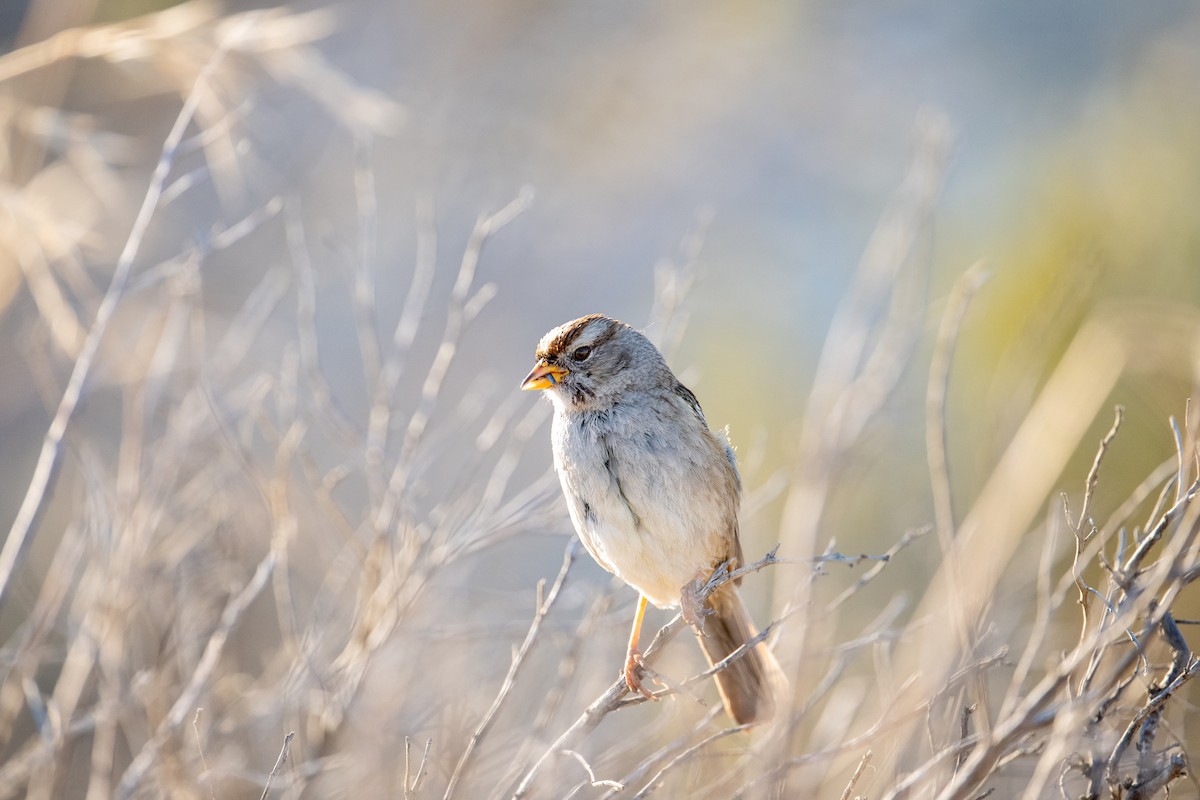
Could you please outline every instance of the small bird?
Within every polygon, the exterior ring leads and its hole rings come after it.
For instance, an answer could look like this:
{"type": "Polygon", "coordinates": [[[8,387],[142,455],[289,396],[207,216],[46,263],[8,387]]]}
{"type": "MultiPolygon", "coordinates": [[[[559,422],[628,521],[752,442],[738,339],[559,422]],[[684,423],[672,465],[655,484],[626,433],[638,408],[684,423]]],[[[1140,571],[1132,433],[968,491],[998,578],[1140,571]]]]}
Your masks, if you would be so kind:
{"type": "MultiPolygon", "coordinates": [[[[738,530],[740,479],[733,450],[724,434],[711,431],[695,395],[676,378],[653,343],[628,324],[594,313],[548,331],[536,347],[536,365],[523,381],[522,390],[544,390],[554,408],[552,439],[555,466],[575,529],[589,553],[604,568],[640,591],[623,673],[630,691],[653,697],[641,682],[640,630],[648,601],[660,608],[681,607],[684,618],[693,625],[709,664],[715,665],[758,634],[734,581],[725,583],[703,601],[701,589],[718,565],[728,563],[730,571],[744,565],[738,530]]],[[[737,725],[764,721],[772,717],[779,687],[787,684],[769,648],[761,641],[714,676],[725,708],[737,725]]]]}

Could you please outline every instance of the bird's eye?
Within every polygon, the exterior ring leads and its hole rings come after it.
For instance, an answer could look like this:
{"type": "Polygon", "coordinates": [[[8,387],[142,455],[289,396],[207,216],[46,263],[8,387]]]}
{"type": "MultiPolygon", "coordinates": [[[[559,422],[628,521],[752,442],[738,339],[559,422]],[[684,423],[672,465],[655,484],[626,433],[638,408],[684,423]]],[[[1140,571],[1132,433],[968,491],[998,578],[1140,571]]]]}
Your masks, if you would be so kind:
{"type": "Polygon", "coordinates": [[[591,351],[591,347],[587,346],[582,346],[575,349],[572,355],[575,360],[580,361],[586,360],[590,355],[591,351]]]}

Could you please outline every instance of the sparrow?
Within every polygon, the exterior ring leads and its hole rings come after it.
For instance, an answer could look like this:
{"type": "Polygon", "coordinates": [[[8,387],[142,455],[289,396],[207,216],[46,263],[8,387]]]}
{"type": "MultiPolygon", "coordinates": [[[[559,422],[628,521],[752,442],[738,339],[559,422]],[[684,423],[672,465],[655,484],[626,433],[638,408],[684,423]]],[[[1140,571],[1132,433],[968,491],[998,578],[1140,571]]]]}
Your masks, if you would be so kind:
{"type": "MultiPolygon", "coordinates": [[[[552,442],[554,462],[573,525],[582,543],[598,564],[639,591],[623,672],[628,690],[655,699],[641,682],[640,634],[647,603],[666,609],[678,607],[694,629],[709,664],[714,666],[759,634],[739,593],[740,578],[724,583],[705,599],[702,589],[716,568],[726,565],[731,572],[744,564],[738,525],[741,485],[734,450],[723,432],[711,431],[696,396],[677,379],[654,344],[629,324],[595,313],[563,324],[548,332],[536,346],[536,364],[521,384],[521,389],[542,391],[553,405],[552,442]]],[[[759,642],[713,675],[726,711],[737,725],[760,722],[771,718],[785,679],[766,642],[759,642]]]]}

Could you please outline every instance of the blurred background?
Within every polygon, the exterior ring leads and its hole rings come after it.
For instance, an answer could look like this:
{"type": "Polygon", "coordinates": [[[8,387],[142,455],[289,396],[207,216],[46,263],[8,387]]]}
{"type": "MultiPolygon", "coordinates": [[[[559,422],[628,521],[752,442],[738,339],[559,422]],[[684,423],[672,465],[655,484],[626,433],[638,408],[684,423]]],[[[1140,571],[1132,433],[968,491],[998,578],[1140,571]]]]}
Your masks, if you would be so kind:
{"type": "MultiPolygon", "coordinates": [[[[730,425],[748,486],[742,537],[750,559],[782,541],[781,555],[801,560],[825,549],[874,554],[935,519],[926,456],[926,391],[938,325],[956,280],[981,259],[988,273],[965,315],[948,381],[947,456],[959,521],[996,484],[997,466],[1022,432],[1030,478],[997,530],[978,524],[977,540],[1011,538],[993,569],[1023,571],[1017,540],[1059,511],[1062,491],[1077,509],[1096,445],[1122,403],[1125,423],[1091,510],[1100,524],[1175,449],[1168,417],[1183,421],[1200,371],[1200,11],[1194,2],[608,2],[394,2],[290,3],[29,0],[0,7],[0,194],[0,520],[16,520],[47,432],[113,275],[130,268],[64,440],[62,463],[1,606],[3,740],[5,796],[95,796],[170,786],[174,796],[258,796],[287,730],[300,729],[288,792],[328,797],[355,785],[368,796],[395,796],[404,737],[433,742],[427,794],[441,793],[532,619],[535,583],[556,575],[570,530],[550,467],[546,408],[517,389],[540,335],[561,322],[598,310],[649,330],[717,426],[730,425]],[[845,433],[845,398],[820,393],[841,362],[845,319],[864,325],[865,349],[894,366],[857,389],[881,395],[845,433]],[[248,599],[183,723],[170,713],[227,606],[268,557],[268,588],[248,599]],[[180,110],[187,116],[144,230],[135,223],[180,110]],[[32,756],[39,737],[57,738],[89,708],[88,747],[32,756]],[[148,741],[155,766],[135,769],[148,741]]],[[[583,664],[552,706],[538,677],[517,683],[512,703],[541,715],[501,714],[489,741],[553,737],[615,677],[634,594],[580,558],[524,675],[555,676],[561,663],[583,664]]],[[[849,627],[864,625],[891,596],[911,599],[901,619],[913,619],[941,558],[933,535],[915,544],[845,609],[849,627]]],[[[461,796],[508,792],[530,753],[482,743],[461,796]]],[[[789,604],[800,566],[759,575],[743,589],[763,623],[789,604]]],[[[655,717],[644,705],[599,731],[598,754],[655,717]]],[[[1031,598],[1029,574],[993,598],[1031,598]]],[[[997,624],[1003,631],[1028,629],[1033,607],[997,624]]],[[[833,571],[827,593],[835,597],[858,576],[833,571]]],[[[693,644],[679,641],[681,670],[700,664],[693,644]]]]}

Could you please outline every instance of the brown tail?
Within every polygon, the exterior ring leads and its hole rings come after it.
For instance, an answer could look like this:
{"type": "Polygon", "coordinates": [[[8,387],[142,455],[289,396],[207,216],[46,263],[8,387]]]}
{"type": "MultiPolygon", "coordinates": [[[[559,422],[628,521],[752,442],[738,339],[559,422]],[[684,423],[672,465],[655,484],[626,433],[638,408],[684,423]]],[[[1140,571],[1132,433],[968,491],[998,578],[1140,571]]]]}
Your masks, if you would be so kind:
{"type": "MultiPolygon", "coordinates": [[[[761,642],[714,675],[726,711],[737,725],[768,721],[772,716],[787,684],[781,669],[765,642],[761,642]]],[[[705,618],[703,634],[696,634],[710,666],[715,665],[759,633],[746,609],[735,585],[727,583],[708,599],[708,604],[716,613],[705,618]]]]}

